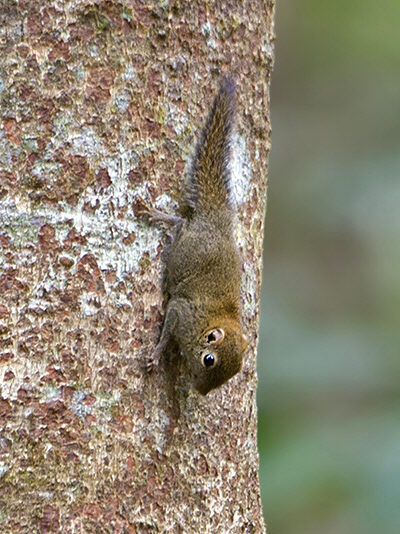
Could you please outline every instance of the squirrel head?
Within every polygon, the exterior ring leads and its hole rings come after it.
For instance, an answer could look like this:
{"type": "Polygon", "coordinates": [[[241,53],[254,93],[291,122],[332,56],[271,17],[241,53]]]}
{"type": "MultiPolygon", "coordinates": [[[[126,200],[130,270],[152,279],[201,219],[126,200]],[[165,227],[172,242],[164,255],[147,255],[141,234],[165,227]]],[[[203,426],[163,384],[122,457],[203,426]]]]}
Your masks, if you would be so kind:
{"type": "Polygon", "coordinates": [[[244,337],[239,323],[232,320],[222,320],[216,321],[201,334],[188,362],[189,369],[195,389],[205,396],[211,390],[220,386],[241,370],[243,357],[245,351],[248,345],[246,338],[244,337]]]}

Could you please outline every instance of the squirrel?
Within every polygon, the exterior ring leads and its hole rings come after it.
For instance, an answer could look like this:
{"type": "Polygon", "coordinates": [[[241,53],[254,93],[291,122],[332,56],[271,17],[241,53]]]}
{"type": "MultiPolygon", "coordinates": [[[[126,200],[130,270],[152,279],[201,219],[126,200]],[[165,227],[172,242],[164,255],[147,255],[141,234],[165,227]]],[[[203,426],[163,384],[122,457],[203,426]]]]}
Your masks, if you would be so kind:
{"type": "Polygon", "coordinates": [[[169,342],[174,340],[186,362],[192,384],[199,393],[206,395],[209,391],[222,385],[241,370],[244,353],[248,343],[242,332],[240,298],[241,258],[235,243],[233,231],[234,208],[230,198],[230,176],[229,163],[231,152],[231,139],[234,122],[236,99],[234,83],[229,77],[222,82],[197,145],[183,199],[182,217],[166,214],[152,207],[144,207],[141,214],[147,214],[152,221],[175,226],[175,235],[168,254],[166,278],[165,282],[168,299],[162,332],[158,343],[146,366],[149,372],[157,366],[169,342]]]}

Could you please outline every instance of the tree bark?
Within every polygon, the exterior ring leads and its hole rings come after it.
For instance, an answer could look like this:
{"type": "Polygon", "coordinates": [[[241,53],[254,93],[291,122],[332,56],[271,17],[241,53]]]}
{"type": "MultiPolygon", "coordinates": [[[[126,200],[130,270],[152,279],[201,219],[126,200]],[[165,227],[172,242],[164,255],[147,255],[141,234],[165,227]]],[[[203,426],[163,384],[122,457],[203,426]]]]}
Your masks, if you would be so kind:
{"type": "Polygon", "coordinates": [[[247,533],[264,531],[259,491],[256,433],[256,353],[267,162],[270,136],[269,109],[269,84],[273,55],[273,0],[206,2],[202,0],[182,1],[5,0],[0,7],[1,64],[0,69],[1,124],[0,135],[0,381],[0,531],[5,532],[118,532],[247,533]],[[241,373],[221,388],[203,398],[191,388],[180,369],[165,365],[155,375],[144,375],[141,364],[158,339],[163,315],[162,274],[166,235],[136,216],[139,197],[172,213],[176,208],[188,158],[223,73],[234,74],[238,91],[238,125],[232,164],[235,200],[238,206],[237,238],[244,260],[242,292],[245,332],[251,344],[241,373]]]}

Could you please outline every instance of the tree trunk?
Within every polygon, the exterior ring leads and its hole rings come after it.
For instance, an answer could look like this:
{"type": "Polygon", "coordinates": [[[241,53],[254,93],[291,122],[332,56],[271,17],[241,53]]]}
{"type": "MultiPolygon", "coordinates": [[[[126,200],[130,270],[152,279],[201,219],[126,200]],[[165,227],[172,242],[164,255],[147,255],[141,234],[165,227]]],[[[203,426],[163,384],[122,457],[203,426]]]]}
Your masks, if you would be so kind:
{"type": "Polygon", "coordinates": [[[235,533],[264,531],[259,491],[256,431],[256,352],[267,160],[269,148],[269,83],[273,51],[273,1],[254,0],[217,2],[165,0],[64,0],[5,0],[0,7],[1,62],[0,69],[1,124],[0,135],[0,376],[2,380],[0,403],[0,531],[9,533],[62,532],[130,532],[235,533]],[[141,364],[158,339],[163,315],[162,275],[165,234],[135,216],[139,197],[169,211],[175,211],[188,158],[223,73],[234,74],[238,92],[238,133],[235,140],[233,162],[234,194],[238,207],[237,238],[244,260],[242,292],[245,332],[250,342],[242,372],[221,388],[203,397],[193,390],[179,369],[174,371],[165,364],[156,374],[144,375],[141,364]]]}

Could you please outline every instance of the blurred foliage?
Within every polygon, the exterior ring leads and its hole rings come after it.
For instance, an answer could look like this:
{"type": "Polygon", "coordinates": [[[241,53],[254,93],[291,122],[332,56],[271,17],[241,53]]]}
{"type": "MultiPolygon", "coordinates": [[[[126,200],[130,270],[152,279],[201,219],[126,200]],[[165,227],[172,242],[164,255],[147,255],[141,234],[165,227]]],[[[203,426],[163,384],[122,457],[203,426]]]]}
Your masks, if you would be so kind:
{"type": "Polygon", "coordinates": [[[265,516],[270,534],[371,534],[377,532],[396,534],[400,532],[400,109],[400,4],[399,0],[365,1],[277,0],[276,61],[272,85],[272,137],[259,352],[259,438],[261,462],[261,481],[265,516]]]}

